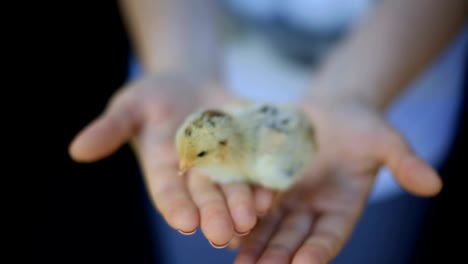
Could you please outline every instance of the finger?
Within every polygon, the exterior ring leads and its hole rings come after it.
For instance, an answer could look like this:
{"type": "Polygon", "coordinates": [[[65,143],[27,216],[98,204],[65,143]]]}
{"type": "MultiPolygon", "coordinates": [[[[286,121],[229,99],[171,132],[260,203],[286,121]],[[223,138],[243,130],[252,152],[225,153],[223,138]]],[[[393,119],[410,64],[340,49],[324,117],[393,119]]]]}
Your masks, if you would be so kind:
{"type": "Polygon", "coordinates": [[[231,239],[231,240],[228,245],[229,248],[234,250],[238,248],[239,247],[241,243],[243,238],[241,237],[243,236],[239,236],[237,235],[235,236],[231,239]]]}
{"type": "Polygon", "coordinates": [[[221,248],[225,247],[234,235],[234,225],[222,193],[212,181],[205,176],[198,173],[191,173],[188,177],[190,191],[194,201],[199,208],[201,221],[201,228],[206,237],[214,248],[221,248]]]}
{"type": "Polygon", "coordinates": [[[334,258],[338,252],[343,247],[345,240],[349,237],[352,227],[353,227],[357,217],[355,213],[347,212],[337,212],[333,213],[325,213],[319,217],[309,236],[295,254],[292,261],[293,264],[324,264],[334,258]]]}
{"type": "Polygon", "coordinates": [[[75,161],[82,162],[92,162],[103,158],[113,153],[125,143],[126,143],[138,128],[139,120],[138,109],[132,100],[124,98],[117,100],[110,104],[106,112],[92,122],[74,138],[69,147],[69,154],[75,161]]]}
{"type": "Polygon", "coordinates": [[[253,228],[256,223],[257,219],[255,209],[255,205],[251,189],[248,185],[241,183],[235,183],[231,184],[227,184],[222,186],[227,202],[229,208],[230,214],[234,223],[235,231],[237,235],[246,235],[253,228]]]}
{"type": "Polygon", "coordinates": [[[273,203],[273,201],[274,195],[272,191],[262,187],[255,187],[254,192],[255,206],[257,214],[257,215],[262,216],[266,214],[271,207],[273,203]]]}
{"type": "Polygon", "coordinates": [[[275,210],[269,214],[261,221],[260,221],[247,237],[245,237],[239,252],[234,263],[243,264],[255,263],[261,255],[263,251],[278,225],[284,213],[280,210],[275,210]]]}
{"type": "Polygon", "coordinates": [[[169,225],[183,233],[188,234],[193,233],[199,225],[199,212],[188,191],[186,184],[185,178],[178,175],[177,156],[171,142],[167,140],[169,131],[154,125],[150,125],[141,132],[139,136],[134,142],[135,151],[142,168],[146,183],[151,197],[156,207],[169,225]]]}
{"type": "Polygon", "coordinates": [[[398,183],[409,192],[421,196],[430,196],[438,194],[442,187],[442,182],[440,177],[436,171],[429,165],[414,154],[400,135],[395,133],[382,138],[381,155],[383,161],[391,171],[398,183]]]}
{"type": "Polygon", "coordinates": [[[294,253],[306,237],[312,225],[312,215],[308,212],[302,211],[304,212],[295,212],[290,214],[282,220],[281,226],[268,244],[258,262],[259,263],[289,263],[294,253]]]}
{"type": "Polygon", "coordinates": [[[199,225],[199,213],[197,208],[191,199],[182,177],[178,176],[176,166],[166,167],[159,166],[156,174],[152,175],[150,174],[148,184],[156,207],[169,225],[183,234],[193,234],[199,225]]]}

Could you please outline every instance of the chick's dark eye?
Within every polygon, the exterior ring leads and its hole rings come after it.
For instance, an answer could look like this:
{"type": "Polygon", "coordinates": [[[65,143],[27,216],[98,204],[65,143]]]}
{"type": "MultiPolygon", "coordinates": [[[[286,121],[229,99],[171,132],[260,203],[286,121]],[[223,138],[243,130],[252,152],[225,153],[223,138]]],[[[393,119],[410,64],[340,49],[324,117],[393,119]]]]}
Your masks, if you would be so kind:
{"type": "Polygon", "coordinates": [[[202,151],[196,155],[199,157],[202,157],[206,155],[206,151],[202,151]]]}

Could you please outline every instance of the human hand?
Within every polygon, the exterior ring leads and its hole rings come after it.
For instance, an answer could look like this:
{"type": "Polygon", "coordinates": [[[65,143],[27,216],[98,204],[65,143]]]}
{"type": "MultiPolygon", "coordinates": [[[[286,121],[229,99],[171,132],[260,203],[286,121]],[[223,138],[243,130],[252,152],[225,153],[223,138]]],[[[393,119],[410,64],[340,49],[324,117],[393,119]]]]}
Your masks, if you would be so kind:
{"type": "MultiPolygon", "coordinates": [[[[436,195],[442,187],[442,183],[438,175],[432,168],[413,153],[404,140],[385,120],[376,110],[358,103],[327,105],[319,102],[305,104],[305,108],[314,122],[318,139],[319,151],[316,169],[285,194],[279,207],[261,219],[249,236],[245,237],[235,263],[326,263],[335,257],[343,247],[362,212],[379,167],[383,165],[389,168],[400,185],[410,193],[420,196],[429,196],[436,195]]],[[[231,246],[235,247],[240,243],[239,238],[231,241],[231,246]]]]}
{"type": "Polygon", "coordinates": [[[230,98],[219,86],[212,83],[185,80],[179,76],[161,75],[142,78],[129,83],[114,95],[104,113],[78,134],[71,144],[69,151],[72,158],[80,162],[93,162],[111,155],[123,144],[130,142],[141,166],[149,193],[156,207],[170,226],[185,234],[191,234],[200,226],[207,239],[214,245],[226,245],[236,233],[246,233],[254,226],[257,220],[256,214],[267,211],[273,195],[265,190],[259,189],[253,190],[245,184],[231,184],[220,186],[214,184],[203,176],[194,173],[185,177],[178,176],[178,160],[173,143],[176,129],[186,116],[198,108],[222,104],[230,98]]]}

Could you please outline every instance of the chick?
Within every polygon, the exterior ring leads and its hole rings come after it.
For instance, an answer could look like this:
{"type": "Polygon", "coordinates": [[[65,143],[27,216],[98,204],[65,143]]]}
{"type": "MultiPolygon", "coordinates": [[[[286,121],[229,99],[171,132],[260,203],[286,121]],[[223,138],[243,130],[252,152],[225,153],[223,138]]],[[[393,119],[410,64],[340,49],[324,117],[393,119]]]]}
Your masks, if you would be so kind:
{"type": "Polygon", "coordinates": [[[304,114],[292,107],[263,104],[237,107],[220,110],[206,110],[198,111],[188,116],[179,128],[176,135],[176,146],[180,161],[180,171],[181,175],[191,168],[198,170],[218,183],[244,182],[255,185],[259,185],[272,190],[283,192],[290,188],[312,165],[318,149],[313,128],[304,114]]]}

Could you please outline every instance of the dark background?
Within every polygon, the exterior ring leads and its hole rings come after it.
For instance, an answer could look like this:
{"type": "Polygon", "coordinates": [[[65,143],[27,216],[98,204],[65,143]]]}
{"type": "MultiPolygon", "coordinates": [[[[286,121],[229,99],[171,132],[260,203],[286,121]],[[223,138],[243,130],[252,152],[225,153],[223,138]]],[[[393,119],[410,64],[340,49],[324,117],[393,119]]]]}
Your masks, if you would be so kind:
{"type": "MultiPolygon", "coordinates": [[[[67,151],[68,145],[77,132],[98,115],[104,108],[110,96],[125,82],[130,47],[115,1],[66,2],[56,5],[47,7],[50,11],[43,13],[47,22],[39,44],[45,44],[43,60],[48,69],[44,74],[48,77],[41,87],[45,94],[44,104],[52,109],[50,116],[52,140],[48,149],[51,154],[42,163],[47,167],[44,172],[45,186],[36,197],[37,212],[41,220],[33,222],[32,243],[32,263],[163,263],[163,252],[158,252],[158,245],[154,238],[147,215],[150,204],[135,160],[129,148],[125,146],[115,154],[108,158],[93,164],[78,164],[70,160],[67,151]]],[[[440,171],[444,178],[445,184],[443,192],[433,200],[412,263],[430,263],[439,261],[452,264],[452,260],[465,258],[464,238],[461,234],[466,234],[466,219],[462,215],[467,207],[464,201],[462,180],[466,175],[466,165],[467,107],[465,102],[459,129],[453,145],[453,151],[440,171]],[[454,238],[460,238],[461,242],[455,242],[454,238]]]]}
{"type": "Polygon", "coordinates": [[[32,243],[32,263],[157,263],[158,248],[153,239],[147,214],[150,206],[138,167],[129,147],[125,146],[112,156],[96,163],[88,164],[79,164],[72,161],[67,152],[69,144],[78,131],[101,113],[110,97],[125,81],[127,72],[129,49],[129,44],[123,26],[116,1],[58,1],[37,11],[44,23],[32,33],[39,38],[33,38],[41,48],[36,51],[42,55],[40,71],[44,78],[36,84],[43,93],[40,103],[47,112],[41,119],[46,123],[35,128],[45,128],[51,139],[42,139],[46,152],[41,155],[48,157],[41,163],[46,166],[39,176],[41,183],[40,188],[33,186],[33,200],[38,199],[38,211],[41,221],[33,223],[34,227],[32,243]]]}

